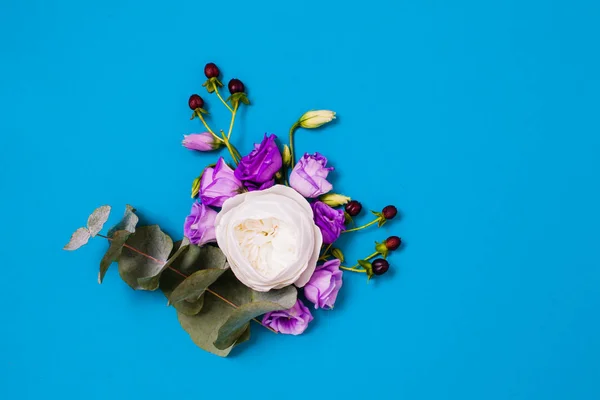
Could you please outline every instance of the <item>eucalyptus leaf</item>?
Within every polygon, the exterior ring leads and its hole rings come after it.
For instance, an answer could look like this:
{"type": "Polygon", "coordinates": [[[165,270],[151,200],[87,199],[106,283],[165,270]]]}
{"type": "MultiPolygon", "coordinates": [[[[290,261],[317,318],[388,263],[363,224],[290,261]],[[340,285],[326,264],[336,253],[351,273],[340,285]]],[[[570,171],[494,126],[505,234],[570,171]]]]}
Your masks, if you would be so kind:
{"type": "Polygon", "coordinates": [[[130,235],[134,233],[139,219],[135,213],[135,209],[131,206],[127,204],[125,212],[120,222],[109,230],[108,235],[110,243],[109,248],[103,257],[100,263],[100,267],[98,277],[98,283],[101,284],[108,269],[113,262],[117,261],[121,254],[123,247],[130,235]]]}
{"type": "Polygon", "coordinates": [[[81,247],[86,244],[91,236],[91,234],[87,228],[82,228],[77,229],[72,235],[69,241],[62,249],[72,251],[81,247]]]}
{"type": "Polygon", "coordinates": [[[93,213],[88,217],[87,226],[88,230],[89,230],[92,237],[96,236],[102,229],[110,214],[111,207],[107,205],[100,207],[93,211],[93,213]]]}
{"type": "Polygon", "coordinates": [[[248,327],[251,320],[263,314],[274,311],[289,309],[295,305],[297,298],[297,289],[293,286],[289,286],[279,290],[272,290],[268,292],[257,292],[253,291],[253,297],[251,302],[241,305],[233,311],[223,326],[219,329],[217,338],[214,344],[215,347],[222,350],[228,348],[238,340],[248,327]]]}
{"type": "MultiPolygon", "coordinates": [[[[219,248],[209,246],[199,247],[195,245],[189,245],[180,252],[179,251],[183,243],[184,247],[187,240],[185,237],[183,241],[178,241],[174,246],[175,250],[168,261],[171,262],[168,269],[159,275],[160,288],[168,300],[175,288],[184,281],[186,277],[203,268],[209,267],[218,268],[227,268],[226,263],[226,258],[219,248]],[[177,251],[179,253],[176,258],[177,251]]],[[[180,312],[187,315],[196,315],[202,307],[204,296],[196,300],[189,299],[172,305],[180,312]]]]}
{"type": "MultiPolygon", "coordinates": [[[[186,315],[182,312],[178,312],[178,318],[182,326],[188,333],[195,344],[205,350],[217,355],[224,357],[228,355],[234,346],[223,349],[216,348],[213,344],[217,338],[219,329],[229,318],[235,309],[231,306],[210,293],[206,293],[203,308],[197,315],[193,316],[186,315]]],[[[251,301],[252,291],[238,281],[230,270],[227,270],[216,283],[211,286],[211,290],[235,304],[240,306],[251,301]]],[[[239,337],[235,344],[238,344],[249,339],[249,332],[244,331],[239,337]]]]}
{"type": "Polygon", "coordinates": [[[125,243],[131,234],[131,232],[124,230],[121,230],[114,232],[111,239],[109,248],[102,258],[100,263],[100,267],[98,277],[98,283],[101,284],[108,269],[113,262],[118,260],[118,259],[121,254],[122,249],[125,243]]]}
{"type": "MultiPolygon", "coordinates": [[[[160,288],[168,300],[172,292],[185,278],[179,275],[169,268],[166,272],[159,275],[160,288]]],[[[186,315],[192,316],[197,314],[202,309],[204,301],[204,296],[199,296],[201,297],[194,301],[183,301],[173,305],[178,311],[186,315]]],[[[175,265],[177,263],[177,259],[189,249],[188,247],[181,248],[181,240],[174,245],[176,250],[170,258],[171,265],[175,265]],[[179,256],[175,257],[176,252],[179,252],[179,256]]]]}
{"type": "Polygon", "coordinates": [[[127,240],[126,244],[138,251],[134,251],[127,247],[123,248],[118,259],[119,272],[123,280],[133,289],[152,290],[157,289],[152,285],[140,284],[138,280],[142,278],[155,276],[160,272],[165,264],[168,257],[173,247],[172,239],[160,229],[158,225],[139,227],[127,240]]]}
{"type": "Polygon", "coordinates": [[[187,251],[190,244],[189,239],[185,238],[181,241],[177,243],[177,250],[171,255],[167,261],[163,266],[156,274],[149,276],[138,278],[138,284],[148,290],[156,290],[159,286],[160,275],[161,275],[163,271],[170,267],[173,263],[187,251]]]}
{"type": "Polygon", "coordinates": [[[121,230],[125,230],[131,233],[135,233],[135,227],[139,221],[139,217],[135,213],[136,210],[130,205],[126,205],[126,209],[122,218],[120,222],[109,230],[108,235],[111,238],[115,232],[121,230]]]}
{"type": "Polygon", "coordinates": [[[169,303],[174,304],[186,300],[195,300],[199,298],[211,284],[213,284],[225,271],[225,269],[205,269],[198,271],[188,277],[174,290],[169,298],[169,303]]]}

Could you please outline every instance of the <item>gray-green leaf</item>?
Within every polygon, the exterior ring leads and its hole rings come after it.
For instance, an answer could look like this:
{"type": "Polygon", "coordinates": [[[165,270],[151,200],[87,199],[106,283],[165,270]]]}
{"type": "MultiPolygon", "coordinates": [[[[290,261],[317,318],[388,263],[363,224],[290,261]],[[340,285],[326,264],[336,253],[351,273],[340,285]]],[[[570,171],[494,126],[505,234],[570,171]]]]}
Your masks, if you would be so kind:
{"type": "MultiPolygon", "coordinates": [[[[182,312],[178,312],[178,317],[182,326],[188,333],[195,344],[205,350],[223,357],[227,356],[234,346],[223,349],[216,348],[213,344],[217,338],[219,329],[229,318],[235,309],[210,293],[205,293],[204,298],[204,305],[201,311],[197,315],[193,316],[186,315],[182,312]]],[[[211,286],[211,290],[217,293],[234,304],[239,305],[247,303],[251,300],[252,291],[238,281],[230,270],[227,270],[216,283],[211,286]]],[[[249,338],[249,332],[245,331],[239,337],[235,344],[239,344],[249,338]]]]}
{"type": "Polygon", "coordinates": [[[142,285],[137,281],[141,278],[155,276],[161,271],[173,247],[172,239],[160,229],[158,225],[139,227],[127,240],[126,244],[138,251],[134,251],[126,247],[123,248],[119,257],[118,262],[119,272],[122,278],[128,285],[134,289],[153,290],[152,286],[142,285]],[[146,254],[147,256],[140,254],[140,252],[146,254]]]}
{"type": "Polygon", "coordinates": [[[170,304],[175,304],[185,300],[192,301],[197,300],[205,291],[212,284],[227,270],[225,269],[205,269],[198,271],[188,277],[174,290],[169,298],[170,304]]]}
{"type": "MultiPolygon", "coordinates": [[[[177,242],[174,246],[175,251],[169,260],[169,271],[164,271],[168,268],[163,268],[164,272],[159,275],[160,288],[168,300],[175,288],[184,281],[186,277],[201,269],[208,267],[213,268],[226,268],[226,259],[223,253],[218,248],[210,246],[200,247],[193,245],[185,245],[189,241],[185,239],[177,242]]],[[[197,314],[203,306],[204,295],[194,301],[190,300],[182,301],[172,305],[181,313],[192,316],[197,314]]]]}
{"type": "Polygon", "coordinates": [[[228,348],[238,340],[248,327],[249,323],[252,319],[268,312],[289,309],[295,305],[297,298],[297,292],[296,288],[292,286],[287,287],[279,290],[272,290],[268,292],[257,292],[253,291],[253,297],[251,302],[242,305],[233,311],[223,326],[219,329],[217,338],[214,343],[215,347],[222,350],[228,348]]]}
{"type": "Polygon", "coordinates": [[[111,238],[115,232],[121,230],[125,230],[131,233],[135,233],[135,228],[139,220],[138,216],[135,213],[136,210],[130,205],[126,205],[126,209],[122,218],[120,222],[109,230],[108,235],[111,238]]]}
{"type": "Polygon", "coordinates": [[[108,235],[110,242],[110,246],[100,262],[100,268],[98,276],[98,282],[101,284],[108,269],[113,262],[118,260],[119,256],[121,255],[122,249],[129,236],[135,232],[135,228],[139,220],[139,219],[135,213],[135,209],[129,205],[127,205],[124,215],[120,222],[109,230],[108,235]]]}
{"type": "Polygon", "coordinates": [[[185,238],[181,241],[177,242],[177,249],[174,254],[170,256],[166,263],[163,266],[156,274],[146,277],[138,278],[138,284],[148,290],[156,290],[159,286],[160,277],[163,271],[170,267],[173,263],[177,261],[179,257],[187,251],[190,244],[189,239],[185,238]]]}
{"type": "Polygon", "coordinates": [[[102,229],[104,224],[108,220],[109,214],[110,216],[111,207],[107,205],[100,207],[93,211],[93,213],[88,217],[87,226],[88,230],[89,230],[92,237],[96,236],[102,229]]]}
{"type": "Polygon", "coordinates": [[[109,249],[106,252],[101,260],[99,272],[98,277],[98,283],[101,284],[108,269],[112,263],[118,259],[121,253],[123,246],[127,240],[131,233],[125,230],[121,230],[113,233],[110,243],[109,249]]]}
{"type": "Polygon", "coordinates": [[[69,241],[63,248],[65,250],[73,251],[83,246],[88,242],[91,235],[88,229],[84,228],[78,228],[72,235],[69,241]]]}

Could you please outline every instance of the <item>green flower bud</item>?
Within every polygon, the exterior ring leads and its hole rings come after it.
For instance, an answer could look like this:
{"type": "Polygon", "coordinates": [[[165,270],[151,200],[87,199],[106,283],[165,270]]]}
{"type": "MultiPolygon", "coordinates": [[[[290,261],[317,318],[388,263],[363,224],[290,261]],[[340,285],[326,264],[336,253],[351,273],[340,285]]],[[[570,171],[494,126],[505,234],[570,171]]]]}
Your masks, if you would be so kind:
{"type": "Polygon", "coordinates": [[[201,176],[198,176],[193,182],[191,192],[191,196],[192,198],[196,198],[198,196],[200,185],[201,176]]]}
{"type": "Polygon", "coordinates": [[[290,167],[291,165],[291,153],[290,149],[288,145],[284,145],[282,155],[282,161],[284,166],[286,167],[290,167]]]}
{"type": "Polygon", "coordinates": [[[344,256],[343,252],[339,249],[338,248],[334,248],[331,250],[331,254],[337,259],[341,261],[339,262],[344,262],[344,256]]]}
{"type": "Polygon", "coordinates": [[[328,194],[325,194],[319,197],[319,200],[332,207],[337,207],[343,205],[347,203],[351,200],[350,197],[345,196],[340,194],[332,193],[328,194]]]}
{"type": "Polygon", "coordinates": [[[335,119],[335,112],[327,110],[317,110],[315,111],[309,111],[302,115],[298,121],[298,123],[301,127],[310,129],[319,127],[335,119]]]}

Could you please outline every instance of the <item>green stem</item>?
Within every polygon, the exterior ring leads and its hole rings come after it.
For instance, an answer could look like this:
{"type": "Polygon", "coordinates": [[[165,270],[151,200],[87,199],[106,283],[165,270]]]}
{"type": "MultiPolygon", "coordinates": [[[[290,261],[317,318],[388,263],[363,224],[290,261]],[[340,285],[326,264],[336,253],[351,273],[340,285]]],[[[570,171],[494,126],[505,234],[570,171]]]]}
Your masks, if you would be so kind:
{"type": "Polygon", "coordinates": [[[361,273],[366,273],[366,270],[362,269],[351,268],[342,266],[338,267],[343,270],[354,272],[361,273]]]}
{"type": "Polygon", "coordinates": [[[236,101],[234,105],[234,109],[232,111],[232,116],[229,129],[227,136],[228,140],[230,138],[234,124],[235,119],[239,104],[239,101],[236,101]]]}
{"type": "Polygon", "coordinates": [[[214,85],[215,91],[215,92],[218,97],[221,101],[227,108],[230,112],[234,113],[234,111],[227,103],[222,97],[218,89],[218,85],[216,84],[214,85]]]}
{"type": "Polygon", "coordinates": [[[235,164],[237,165],[238,163],[238,159],[236,155],[237,151],[231,144],[223,131],[221,129],[222,140],[230,153],[235,164]]]}
{"type": "Polygon", "coordinates": [[[206,122],[201,112],[197,111],[196,110],[196,114],[199,118],[205,127],[208,131],[210,133],[220,142],[223,142],[223,140],[217,136],[214,132],[209,126],[206,122]]]}
{"type": "Polygon", "coordinates": [[[364,225],[354,228],[342,231],[342,233],[346,233],[360,230],[368,227],[380,221],[380,218],[378,218],[364,225]]]}
{"type": "Polygon", "coordinates": [[[300,126],[299,122],[297,122],[290,128],[289,135],[290,150],[291,156],[291,165],[293,168],[294,164],[294,158],[295,160],[294,153],[294,133],[296,129],[300,126]]]}
{"type": "Polygon", "coordinates": [[[377,252],[374,252],[374,253],[365,258],[364,260],[369,260],[379,255],[381,253],[377,252]]]}

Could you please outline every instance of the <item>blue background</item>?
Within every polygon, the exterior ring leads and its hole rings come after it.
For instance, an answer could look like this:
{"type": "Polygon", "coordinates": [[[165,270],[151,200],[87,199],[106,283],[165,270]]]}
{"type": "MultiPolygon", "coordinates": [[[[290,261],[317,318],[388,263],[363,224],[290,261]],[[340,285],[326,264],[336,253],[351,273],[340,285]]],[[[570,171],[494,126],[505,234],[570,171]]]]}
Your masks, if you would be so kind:
{"type": "Polygon", "coordinates": [[[0,114],[1,260],[0,397],[5,399],[262,398],[285,395],[292,398],[531,399],[600,399],[600,258],[599,59],[598,48],[600,7],[598,1],[382,1],[227,2],[112,0],[98,2],[2,0],[0,11],[0,114]],[[397,205],[404,217],[382,228],[354,234],[342,243],[350,260],[370,254],[373,242],[395,233],[405,238],[406,247],[391,257],[393,272],[367,285],[363,276],[347,274],[336,310],[319,313],[305,336],[277,336],[255,326],[251,342],[223,360],[194,347],[160,293],[132,292],[111,268],[102,287],[96,283],[97,264],[107,244],[98,239],[74,254],[60,250],[71,234],[97,205],[112,204],[116,221],[126,203],[134,204],[149,221],[161,224],[175,239],[182,236],[182,222],[190,207],[190,182],[216,155],[194,153],[179,146],[184,133],[201,132],[198,121],[189,121],[188,96],[197,91],[208,100],[214,126],[226,127],[229,115],[213,96],[203,95],[203,65],[214,60],[228,78],[237,77],[246,82],[252,104],[237,122],[233,140],[244,154],[267,130],[285,138],[289,126],[308,108],[326,108],[338,111],[338,122],[324,130],[298,132],[299,151],[321,151],[336,167],[335,188],[363,202],[366,208],[378,210],[390,202],[397,205]]]}

